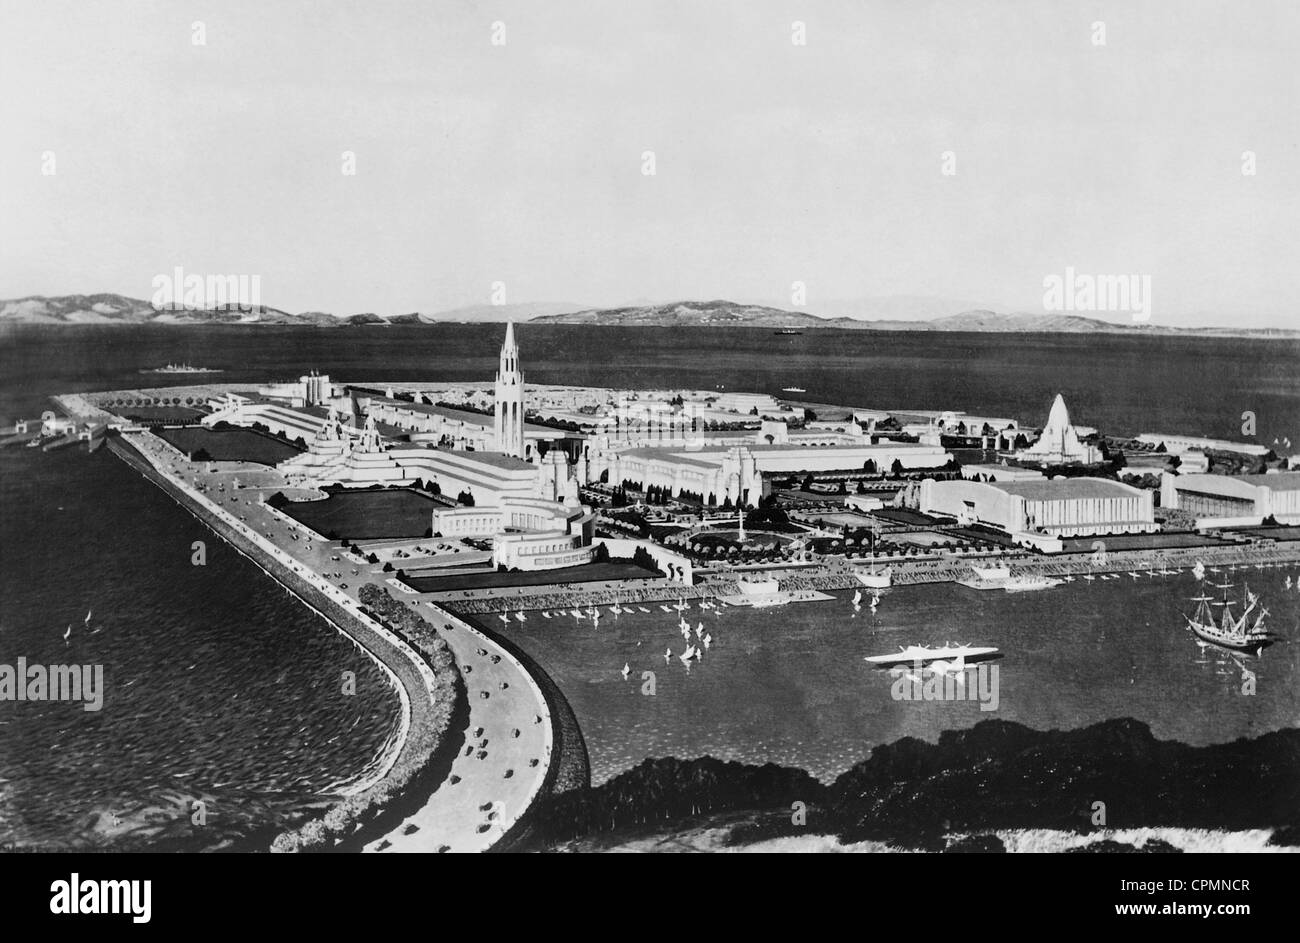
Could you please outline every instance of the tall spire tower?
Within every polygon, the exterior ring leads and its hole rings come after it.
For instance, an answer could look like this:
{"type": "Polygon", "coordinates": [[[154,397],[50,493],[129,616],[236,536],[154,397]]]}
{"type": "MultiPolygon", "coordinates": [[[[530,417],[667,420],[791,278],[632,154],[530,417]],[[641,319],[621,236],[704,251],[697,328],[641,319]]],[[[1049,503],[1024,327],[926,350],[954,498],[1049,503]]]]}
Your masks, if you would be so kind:
{"type": "Polygon", "coordinates": [[[519,368],[518,351],[513,329],[513,322],[508,322],[505,338],[501,351],[495,389],[495,428],[497,447],[500,452],[520,458],[524,457],[524,378],[519,368]]]}

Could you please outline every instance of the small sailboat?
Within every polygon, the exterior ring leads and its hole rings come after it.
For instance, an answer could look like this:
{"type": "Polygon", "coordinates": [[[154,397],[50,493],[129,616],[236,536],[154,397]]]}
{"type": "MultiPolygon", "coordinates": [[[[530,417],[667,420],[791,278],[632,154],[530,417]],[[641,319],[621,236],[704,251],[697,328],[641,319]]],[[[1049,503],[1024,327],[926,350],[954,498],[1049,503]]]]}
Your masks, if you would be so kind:
{"type": "Polygon", "coordinates": [[[505,613],[501,613],[498,617],[502,622],[508,624],[510,620],[509,615],[505,613]]]}
{"type": "Polygon", "coordinates": [[[543,618],[550,619],[551,619],[551,614],[547,611],[543,610],[541,614],[542,614],[543,618]]]}
{"type": "Polygon", "coordinates": [[[92,611],[89,608],[84,620],[84,624],[89,625],[91,618],[93,609],[92,611]]]}
{"type": "Polygon", "coordinates": [[[664,655],[665,664],[669,664],[671,660],[672,656],[672,652],[671,648],[666,648],[664,655]]]}
{"type": "Polygon", "coordinates": [[[1284,584],[1284,588],[1289,590],[1292,585],[1292,581],[1289,574],[1285,577],[1284,584]]]}
{"type": "Polygon", "coordinates": [[[630,674],[631,670],[629,664],[625,662],[625,664],[622,669],[620,673],[625,681],[630,674]]]}
{"type": "Polygon", "coordinates": [[[62,637],[65,642],[65,644],[69,644],[70,636],[72,631],[72,627],[70,623],[69,623],[65,632],[62,637]]]}
{"type": "Polygon", "coordinates": [[[852,600],[853,605],[856,607],[860,606],[862,598],[861,590],[855,590],[852,600]]]}
{"type": "Polygon", "coordinates": [[[648,613],[651,611],[650,610],[644,607],[637,606],[639,607],[637,607],[641,613],[648,613]]]}
{"type": "Polygon", "coordinates": [[[706,633],[702,641],[705,649],[707,650],[711,647],[712,639],[711,634],[706,633]]]}
{"type": "Polygon", "coordinates": [[[526,621],[526,615],[521,611],[515,612],[515,617],[517,621],[522,622],[526,621]]]}
{"type": "Polygon", "coordinates": [[[673,611],[669,606],[661,604],[659,607],[663,612],[669,613],[673,611]]]}

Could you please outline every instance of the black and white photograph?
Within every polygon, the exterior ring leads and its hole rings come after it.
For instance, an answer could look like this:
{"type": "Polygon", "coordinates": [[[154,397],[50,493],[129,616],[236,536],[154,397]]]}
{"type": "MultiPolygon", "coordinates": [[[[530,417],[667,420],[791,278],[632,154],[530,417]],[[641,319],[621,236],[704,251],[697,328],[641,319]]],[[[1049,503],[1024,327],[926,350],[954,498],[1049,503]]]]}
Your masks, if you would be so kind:
{"type": "MultiPolygon", "coordinates": [[[[946,855],[1288,854],[1300,847],[1300,101],[1300,7],[1291,2],[1052,0],[616,0],[0,1],[0,728],[0,864],[38,860],[66,873],[33,908],[57,915],[149,914],[143,888],[109,893],[117,854],[227,854],[642,853],[913,855],[943,885],[946,855]],[[59,856],[93,854],[100,871],[61,866],[59,856]]],[[[1173,912],[1243,929],[1249,891],[1225,858],[1217,868],[1132,867],[1132,888],[1108,880],[1093,902],[1114,915],[1182,890],[1173,912]]]]}

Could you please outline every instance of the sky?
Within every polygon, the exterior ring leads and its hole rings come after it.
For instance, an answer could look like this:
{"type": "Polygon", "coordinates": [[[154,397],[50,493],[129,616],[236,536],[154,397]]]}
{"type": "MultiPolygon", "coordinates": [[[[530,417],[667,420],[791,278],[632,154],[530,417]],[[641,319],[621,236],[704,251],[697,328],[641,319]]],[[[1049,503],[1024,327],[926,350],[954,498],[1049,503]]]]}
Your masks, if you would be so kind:
{"type": "Polygon", "coordinates": [[[845,314],[861,299],[901,296],[965,299],[1000,311],[1044,312],[1045,278],[1075,273],[1150,277],[1152,324],[1300,327],[1293,273],[1300,248],[1300,4],[1279,2],[966,0],[959,3],[781,0],[298,2],[80,2],[0,0],[0,88],[0,297],[110,292],[148,299],[158,273],[258,274],[263,303],[289,311],[427,313],[492,302],[568,302],[585,306],[722,298],[796,308],[795,282],[803,285],[806,312],[845,314]]]}

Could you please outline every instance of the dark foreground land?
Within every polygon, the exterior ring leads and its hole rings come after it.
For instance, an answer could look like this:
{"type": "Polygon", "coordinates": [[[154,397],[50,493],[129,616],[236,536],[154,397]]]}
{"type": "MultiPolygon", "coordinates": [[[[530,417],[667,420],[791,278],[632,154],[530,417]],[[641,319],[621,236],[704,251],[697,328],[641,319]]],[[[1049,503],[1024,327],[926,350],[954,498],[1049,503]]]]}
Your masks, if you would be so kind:
{"type": "Polygon", "coordinates": [[[549,799],[534,819],[546,826],[532,835],[531,850],[601,849],[647,836],[705,828],[725,828],[727,844],[739,845],[780,837],[831,836],[843,843],[875,841],[905,849],[1003,851],[995,830],[1050,829],[1080,833],[1099,830],[1097,803],[1104,803],[1104,828],[1276,829],[1273,842],[1293,842],[1300,827],[1300,730],[1284,730],[1226,744],[1197,747],[1155,739],[1146,725],[1126,717],[1074,731],[1038,731],[1006,721],[985,721],[968,730],[944,733],[936,745],[908,738],[881,747],[827,786],[802,770],[769,764],[759,767],[704,758],[650,760],[602,785],[549,799]],[[802,823],[791,813],[798,803],[807,810],[802,823]],[[954,843],[951,834],[975,835],[954,843]]]}

